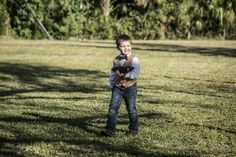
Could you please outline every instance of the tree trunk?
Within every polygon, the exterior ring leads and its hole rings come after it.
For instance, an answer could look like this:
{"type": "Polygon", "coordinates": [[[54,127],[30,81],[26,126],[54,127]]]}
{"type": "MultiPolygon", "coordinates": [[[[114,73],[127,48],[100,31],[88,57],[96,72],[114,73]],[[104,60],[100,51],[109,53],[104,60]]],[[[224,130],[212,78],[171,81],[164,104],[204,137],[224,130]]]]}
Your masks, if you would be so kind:
{"type": "Polygon", "coordinates": [[[144,8],[146,8],[149,1],[150,0],[136,0],[135,4],[136,2],[136,5],[141,6],[144,8]]]}
{"type": "Polygon", "coordinates": [[[165,25],[164,24],[160,24],[158,31],[159,31],[158,34],[159,34],[159,38],[162,40],[165,39],[165,25]]]}
{"type": "Polygon", "coordinates": [[[0,4],[0,35],[7,36],[8,36],[9,30],[9,26],[10,26],[9,22],[10,22],[9,16],[7,11],[6,2],[7,1],[2,1],[4,2],[0,4]]]}
{"type": "Polygon", "coordinates": [[[190,40],[191,38],[191,32],[187,27],[186,31],[187,35],[187,39],[190,40]]]}
{"type": "Polygon", "coordinates": [[[80,9],[83,9],[83,0],[81,0],[80,3],[80,9]]]}
{"type": "Polygon", "coordinates": [[[109,18],[111,10],[112,10],[111,4],[111,0],[102,0],[101,3],[103,11],[104,17],[105,17],[105,21],[107,22],[109,18]]]}
{"type": "Polygon", "coordinates": [[[223,39],[225,39],[227,35],[227,28],[224,28],[223,31],[223,39]]]}

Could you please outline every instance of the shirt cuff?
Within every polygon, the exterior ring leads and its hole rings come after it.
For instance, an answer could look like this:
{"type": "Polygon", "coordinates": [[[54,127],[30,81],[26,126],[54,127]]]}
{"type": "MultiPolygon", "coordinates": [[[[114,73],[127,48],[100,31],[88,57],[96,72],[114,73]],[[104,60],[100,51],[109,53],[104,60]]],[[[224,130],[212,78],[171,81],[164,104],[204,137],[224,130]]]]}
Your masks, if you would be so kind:
{"type": "Polygon", "coordinates": [[[129,72],[126,74],[125,74],[124,78],[128,78],[133,79],[131,73],[129,72]]]}

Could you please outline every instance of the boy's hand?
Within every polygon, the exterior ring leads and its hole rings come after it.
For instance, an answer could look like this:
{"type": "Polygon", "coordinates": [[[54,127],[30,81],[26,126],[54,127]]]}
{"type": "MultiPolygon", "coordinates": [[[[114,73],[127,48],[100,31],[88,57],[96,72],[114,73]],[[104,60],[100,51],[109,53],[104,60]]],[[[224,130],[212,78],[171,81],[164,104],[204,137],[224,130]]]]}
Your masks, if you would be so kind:
{"type": "Polygon", "coordinates": [[[122,66],[123,66],[126,60],[127,59],[122,59],[120,60],[119,61],[119,65],[122,66]]]}
{"type": "Polygon", "coordinates": [[[117,58],[119,60],[125,59],[126,61],[128,59],[127,55],[120,54],[117,58]]]}

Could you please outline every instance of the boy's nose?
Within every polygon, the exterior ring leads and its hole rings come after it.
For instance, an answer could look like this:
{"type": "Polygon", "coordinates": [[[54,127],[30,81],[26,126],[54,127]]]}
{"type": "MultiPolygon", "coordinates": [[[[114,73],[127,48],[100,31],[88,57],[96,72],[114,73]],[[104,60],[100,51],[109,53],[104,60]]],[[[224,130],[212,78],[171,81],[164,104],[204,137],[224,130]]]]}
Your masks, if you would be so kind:
{"type": "Polygon", "coordinates": [[[130,48],[127,46],[124,48],[127,50],[130,48]]]}

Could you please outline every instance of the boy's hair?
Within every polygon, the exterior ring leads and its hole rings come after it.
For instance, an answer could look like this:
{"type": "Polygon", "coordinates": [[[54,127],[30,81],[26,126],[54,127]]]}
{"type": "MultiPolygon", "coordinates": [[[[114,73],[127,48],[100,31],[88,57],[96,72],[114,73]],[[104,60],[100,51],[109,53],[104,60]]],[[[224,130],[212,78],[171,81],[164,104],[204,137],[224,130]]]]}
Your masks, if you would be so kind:
{"type": "Polygon", "coordinates": [[[131,43],[131,39],[128,35],[124,34],[121,34],[123,35],[119,35],[116,39],[116,43],[117,47],[119,46],[121,42],[126,41],[130,41],[131,43]]]}

